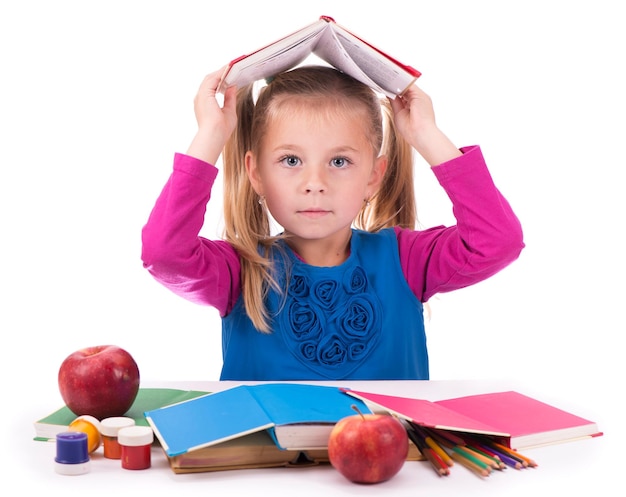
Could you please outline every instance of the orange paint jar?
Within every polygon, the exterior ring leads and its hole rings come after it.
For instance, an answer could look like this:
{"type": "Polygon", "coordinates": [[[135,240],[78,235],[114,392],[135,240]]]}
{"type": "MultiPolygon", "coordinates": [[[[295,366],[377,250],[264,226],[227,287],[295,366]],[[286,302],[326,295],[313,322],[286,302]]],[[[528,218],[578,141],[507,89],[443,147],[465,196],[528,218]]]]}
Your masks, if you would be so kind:
{"type": "Polygon", "coordinates": [[[87,435],[88,453],[92,453],[101,446],[101,442],[100,425],[100,421],[94,417],[89,415],[82,415],[72,421],[68,427],[68,431],[79,432],[85,433],[87,435]]]}
{"type": "Polygon", "coordinates": [[[134,419],[127,417],[111,417],[103,419],[100,423],[100,430],[102,438],[104,454],[104,458],[115,459],[121,459],[121,447],[118,440],[118,434],[121,429],[135,425],[134,419]]]}

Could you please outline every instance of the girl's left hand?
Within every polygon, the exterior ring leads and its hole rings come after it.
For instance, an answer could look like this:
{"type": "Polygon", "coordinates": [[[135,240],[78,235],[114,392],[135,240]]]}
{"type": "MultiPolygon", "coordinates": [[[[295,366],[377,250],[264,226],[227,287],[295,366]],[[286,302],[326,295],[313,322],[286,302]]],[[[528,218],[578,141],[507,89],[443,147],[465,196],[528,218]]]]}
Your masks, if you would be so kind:
{"type": "Polygon", "coordinates": [[[420,154],[432,166],[442,163],[462,154],[458,149],[443,133],[436,125],[434,110],[430,96],[414,85],[401,95],[390,101],[394,114],[394,121],[397,129],[402,135],[420,154]]]}

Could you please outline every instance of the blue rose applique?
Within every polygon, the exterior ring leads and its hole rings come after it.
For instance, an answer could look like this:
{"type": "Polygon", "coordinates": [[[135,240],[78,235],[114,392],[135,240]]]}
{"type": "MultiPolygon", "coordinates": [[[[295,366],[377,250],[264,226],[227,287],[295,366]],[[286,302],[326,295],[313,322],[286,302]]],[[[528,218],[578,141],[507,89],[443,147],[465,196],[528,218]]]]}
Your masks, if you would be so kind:
{"type": "Polygon", "coordinates": [[[327,367],[334,368],[346,362],[348,354],[347,353],[347,347],[345,341],[335,334],[322,339],[322,341],[318,344],[316,358],[319,364],[327,367]]]}
{"type": "Polygon", "coordinates": [[[325,327],[326,316],[314,305],[309,301],[294,298],[287,301],[286,308],[283,314],[286,318],[287,322],[285,323],[290,331],[295,340],[302,341],[317,339],[325,327]]]}
{"type": "Polygon", "coordinates": [[[348,271],[344,276],[344,286],[347,292],[351,294],[359,293],[365,291],[367,288],[367,278],[364,270],[360,266],[356,266],[353,271],[348,271]]]}
{"type": "Polygon", "coordinates": [[[368,341],[376,328],[378,315],[375,302],[370,295],[364,294],[350,298],[346,304],[345,309],[338,321],[341,326],[341,330],[348,340],[363,340],[368,341]]]}
{"type": "Polygon", "coordinates": [[[308,277],[305,275],[295,273],[290,280],[289,293],[298,298],[304,298],[308,297],[310,288],[310,283],[308,277]]]}
{"type": "Polygon", "coordinates": [[[313,302],[314,302],[324,309],[331,309],[336,305],[337,299],[340,296],[341,288],[337,281],[330,279],[324,279],[326,280],[317,281],[313,286],[310,296],[313,302]]]}
{"type": "Polygon", "coordinates": [[[307,275],[294,272],[291,277],[290,290],[281,313],[283,336],[291,352],[302,362],[320,374],[331,377],[346,376],[359,365],[364,358],[370,353],[378,342],[381,329],[381,316],[382,308],[376,294],[368,292],[369,286],[366,273],[362,268],[357,266],[342,274],[338,272],[336,278],[326,277],[319,279],[312,283],[307,275]]]}

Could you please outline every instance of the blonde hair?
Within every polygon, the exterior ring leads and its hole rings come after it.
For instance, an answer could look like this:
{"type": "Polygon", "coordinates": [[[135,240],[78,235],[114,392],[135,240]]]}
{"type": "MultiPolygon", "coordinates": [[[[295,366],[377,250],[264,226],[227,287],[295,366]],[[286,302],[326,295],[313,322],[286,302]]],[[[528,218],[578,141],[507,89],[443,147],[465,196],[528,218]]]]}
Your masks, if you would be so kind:
{"type": "Polygon", "coordinates": [[[240,88],[237,94],[237,127],[225,147],[223,156],[224,176],[224,237],[238,252],[241,262],[241,285],[246,313],[259,331],[268,333],[270,317],[264,301],[271,287],[283,293],[286,289],[279,288],[268,253],[281,236],[272,236],[270,218],[249,181],[244,158],[248,150],[257,153],[270,123],[282,111],[284,102],[295,103],[301,108],[353,116],[356,111],[370,127],[366,129],[374,151],[387,156],[387,168],[380,188],[363,208],[353,223],[356,228],[374,232],[387,227],[396,226],[415,228],[416,212],[413,182],[413,148],[396,132],[390,104],[387,99],[381,99],[367,86],[332,68],[323,66],[303,66],[278,75],[260,91],[255,104],[252,85],[240,88]]]}

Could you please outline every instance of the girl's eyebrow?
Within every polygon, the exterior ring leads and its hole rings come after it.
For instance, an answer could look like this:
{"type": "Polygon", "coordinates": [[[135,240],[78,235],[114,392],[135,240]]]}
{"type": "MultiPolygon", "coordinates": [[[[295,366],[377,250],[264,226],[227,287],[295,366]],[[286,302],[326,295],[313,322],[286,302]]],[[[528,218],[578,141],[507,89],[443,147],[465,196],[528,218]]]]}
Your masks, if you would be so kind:
{"type": "MultiPolygon", "coordinates": [[[[343,153],[352,152],[360,152],[359,148],[346,145],[335,147],[327,151],[331,154],[343,153]]],[[[297,145],[287,144],[282,144],[273,148],[271,152],[277,152],[292,151],[297,152],[303,148],[297,145]]]]}
{"type": "Polygon", "coordinates": [[[272,150],[272,151],[276,151],[295,150],[299,150],[300,147],[290,144],[282,144],[275,146],[272,150]]]}

